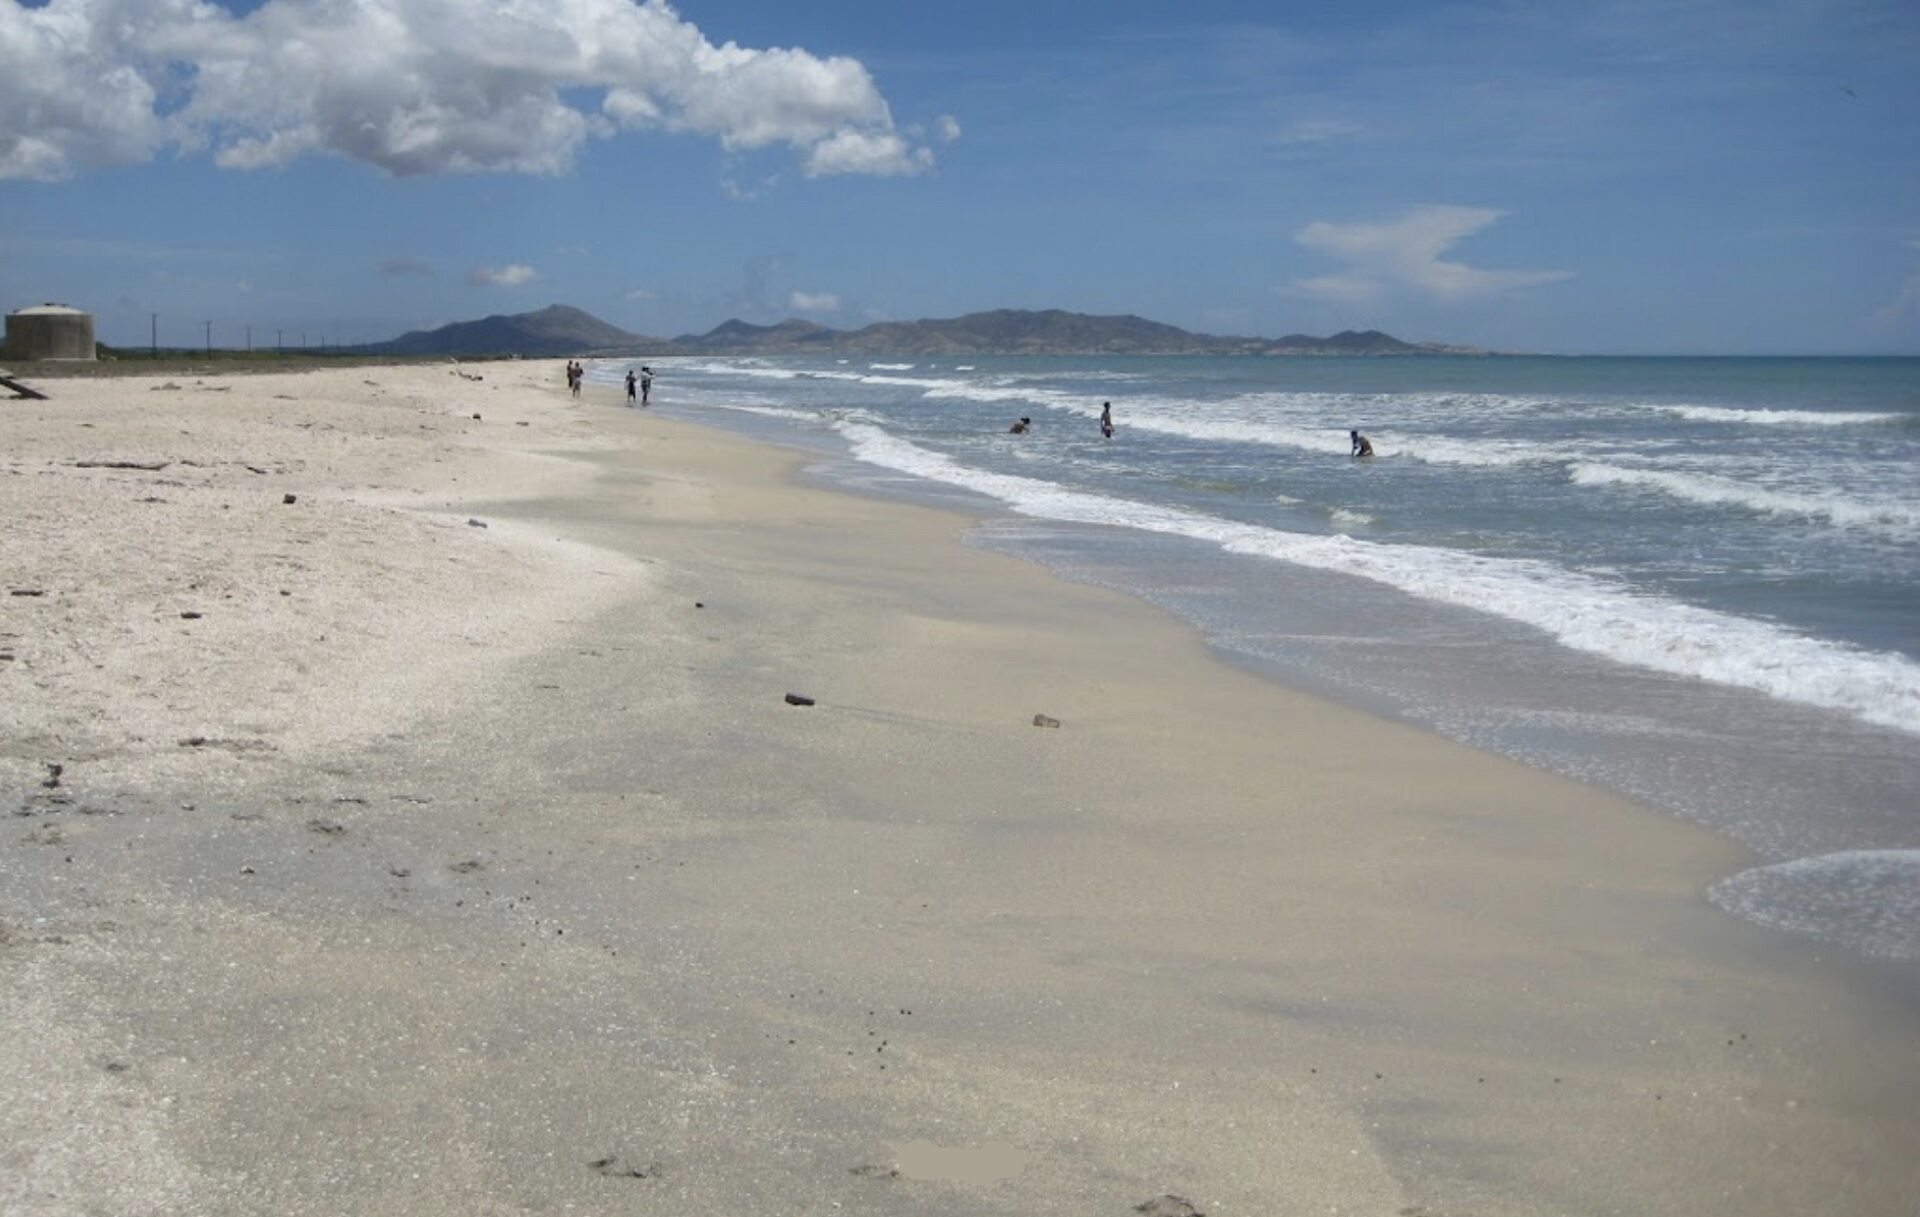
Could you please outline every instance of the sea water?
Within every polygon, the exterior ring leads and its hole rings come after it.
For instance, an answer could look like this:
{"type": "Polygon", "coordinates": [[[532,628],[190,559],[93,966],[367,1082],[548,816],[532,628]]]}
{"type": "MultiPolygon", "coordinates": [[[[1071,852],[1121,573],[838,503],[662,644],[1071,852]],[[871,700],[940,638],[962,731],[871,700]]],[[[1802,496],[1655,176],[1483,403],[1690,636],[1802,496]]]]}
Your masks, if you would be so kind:
{"type": "MultiPolygon", "coordinates": [[[[974,542],[1040,560],[1072,577],[1128,590],[1180,613],[1235,659],[1292,683],[1626,794],[1744,842],[1761,863],[1714,886],[1715,902],[1748,918],[1880,956],[1920,961],[1920,359],[1071,357],[657,359],[657,409],[814,448],[820,476],[873,492],[956,498],[985,517],[974,542]],[[1349,457],[1353,429],[1371,439],[1372,459],[1349,457]],[[1118,430],[1104,439],[1096,420],[1110,401],[1118,430]]],[[[593,377],[617,382],[627,365],[607,363],[593,377]]]]}

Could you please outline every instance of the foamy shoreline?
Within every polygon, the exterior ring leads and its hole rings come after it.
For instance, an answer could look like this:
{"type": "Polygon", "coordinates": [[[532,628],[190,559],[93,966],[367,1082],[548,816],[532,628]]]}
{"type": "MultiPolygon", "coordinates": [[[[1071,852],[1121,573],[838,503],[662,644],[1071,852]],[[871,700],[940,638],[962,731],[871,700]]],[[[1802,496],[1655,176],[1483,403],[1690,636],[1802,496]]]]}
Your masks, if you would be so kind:
{"type": "Polygon", "coordinates": [[[1700,892],[1739,852],[1611,797],[1275,687],[1212,662],[1195,636],[1148,606],[958,545],[960,518],[795,486],[791,455],[558,392],[558,364],[362,369],[187,383],[61,381],[54,402],[0,404],[6,589],[1,631],[0,783],[14,829],[0,844],[0,1018],[40,1032],[0,1046],[0,1212],[350,1213],[560,1210],[792,1213],[1115,1212],[1176,1195],[1201,1212],[1897,1212],[1918,1185],[1908,1016],[1845,963],[1819,961],[1706,906],[1700,892]],[[102,458],[163,469],[79,469],[102,458]]]}

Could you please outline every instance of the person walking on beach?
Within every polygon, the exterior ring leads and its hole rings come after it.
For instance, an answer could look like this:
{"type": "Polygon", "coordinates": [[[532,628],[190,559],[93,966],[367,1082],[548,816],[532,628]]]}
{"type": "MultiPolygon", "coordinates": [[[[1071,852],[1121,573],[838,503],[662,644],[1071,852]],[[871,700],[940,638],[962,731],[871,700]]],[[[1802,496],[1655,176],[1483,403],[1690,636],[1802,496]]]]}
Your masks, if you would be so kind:
{"type": "Polygon", "coordinates": [[[644,408],[650,404],[650,392],[654,377],[650,366],[642,365],[641,370],[642,376],[640,381],[641,395],[640,403],[644,408]]]}
{"type": "Polygon", "coordinates": [[[1370,458],[1375,454],[1369,439],[1356,430],[1350,430],[1351,451],[1350,455],[1355,458],[1370,458]]]}
{"type": "Polygon", "coordinates": [[[1111,439],[1114,432],[1114,426],[1111,413],[1111,402],[1104,402],[1100,418],[1100,428],[1104,438],[1111,439]]]}
{"type": "Polygon", "coordinates": [[[571,388],[572,394],[576,399],[580,396],[584,375],[584,366],[576,362],[572,362],[571,388]]]}
{"type": "Polygon", "coordinates": [[[630,406],[636,402],[636,386],[637,380],[635,372],[630,368],[625,376],[626,398],[630,406]]]}

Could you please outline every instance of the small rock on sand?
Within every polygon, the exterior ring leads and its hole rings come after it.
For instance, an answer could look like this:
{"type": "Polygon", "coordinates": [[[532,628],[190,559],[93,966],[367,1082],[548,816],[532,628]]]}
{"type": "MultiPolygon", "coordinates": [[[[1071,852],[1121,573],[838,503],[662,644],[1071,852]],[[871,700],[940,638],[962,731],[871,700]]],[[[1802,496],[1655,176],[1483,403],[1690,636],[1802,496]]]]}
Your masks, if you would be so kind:
{"type": "Polygon", "coordinates": [[[290,505],[297,502],[297,495],[293,493],[287,493],[283,495],[283,504],[290,505]]]}
{"type": "Polygon", "coordinates": [[[816,704],[813,697],[790,692],[785,694],[785,702],[790,705],[799,706],[812,706],[816,704]]]}
{"type": "Polygon", "coordinates": [[[1183,1197],[1170,1194],[1165,1194],[1135,1206],[1134,1211],[1148,1217],[1204,1217],[1204,1213],[1183,1197]]]}
{"type": "Polygon", "coordinates": [[[651,1164],[639,1165],[630,1162],[618,1155],[612,1155],[607,1157],[594,1160],[588,1163],[590,1169],[601,1176],[616,1178],[647,1179],[659,1178],[659,1167],[651,1164]]]}
{"type": "Polygon", "coordinates": [[[1037,714],[1033,717],[1032,725],[1036,727],[1051,728],[1058,728],[1062,725],[1059,719],[1043,714],[1037,714]]]}

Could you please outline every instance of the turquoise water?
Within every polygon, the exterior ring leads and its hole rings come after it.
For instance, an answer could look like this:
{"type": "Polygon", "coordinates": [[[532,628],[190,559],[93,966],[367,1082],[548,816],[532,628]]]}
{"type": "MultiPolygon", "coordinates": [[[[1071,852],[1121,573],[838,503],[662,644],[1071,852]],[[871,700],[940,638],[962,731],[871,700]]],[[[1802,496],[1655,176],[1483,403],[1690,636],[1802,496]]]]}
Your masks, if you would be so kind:
{"type": "Polygon", "coordinates": [[[1748,916],[1885,955],[1920,958],[1920,359],[1336,359],[1038,358],[671,360],[657,362],[660,408],[834,453],[828,477],[895,493],[961,495],[989,516],[978,540],[1165,603],[1249,665],[1496,750],[1615,788],[1743,840],[1768,864],[1724,884],[1715,897],[1748,916]],[[1350,427],[1370,437],[1376,457],[1349,459],[1350,427]],[[1096,424],[1107,400],[1119,428],[1109,441],[1096,424]],[[1028,435],[1006,431],[1018,416],[1034,420],[1028,435]]]}

